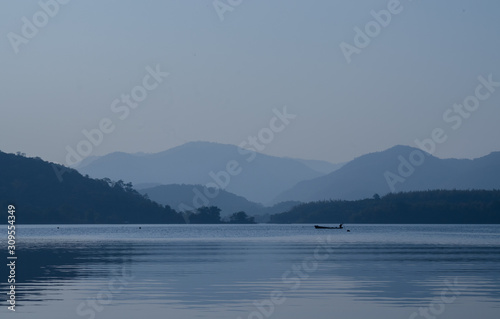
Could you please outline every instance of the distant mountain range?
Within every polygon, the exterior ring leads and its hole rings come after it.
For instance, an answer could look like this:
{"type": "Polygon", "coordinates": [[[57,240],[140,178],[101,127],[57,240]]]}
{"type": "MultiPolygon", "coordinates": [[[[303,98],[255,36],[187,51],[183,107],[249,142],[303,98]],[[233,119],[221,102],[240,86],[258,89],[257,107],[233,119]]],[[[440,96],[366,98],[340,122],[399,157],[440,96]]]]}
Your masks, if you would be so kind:
{"type": "Polygon", "coordinates": [[[275,202],[286,201],[291,199],[306,202],[330,199],[355,200],[372,197],[376,193],[382,196],[390,192],[431,190],[438,189],[487,189],[485,190],[500,189],[500,152],[494,152],[488,155],[474,160],[464,159],[440,159],[415,148],[407,146],[396,146],[384,151],[368,154],[354,159],[330,174],[309,180],[300,182],[295,186],[276,197],[275,202]]]}
{"type": "MultiPolygon", "coordinates": [[[[198,185],[165,185],[141,189],[142,193],[148,195],[153,201],[136,191],[131,184],[106,178],[92,179],[84,176],[75,170],[34,158],[0,152],[0,205],[5,207],[11,203],[17,207],[17,222],[24,224],[53,223],[185,223],[186,215],[175,211],[194,210],[201,206],[219,206],[225,216],[241,211],[254,215],[280,215],[270,219],[274,222],[439,222],[495,222],[499,207],[498,194],[500,187],[500,151],[474,160],[439,159],[414,148],[403,146],[397,146],[385,151],[362,156],[348,163],[337,171],[321,177],[301,182],[277,198],[283,202],[272,207],[266,207],[226,191],[198,185]],[[336,201],[322,201],[301,205],[297,201],[315,201],[330,199],[350,199],[371,198],[354,202],[336,201]],[[422,193],[400,193],[379,198],[389,192],[424,190],[438,190],[422,193]],[[443,189],[482,189],[495,191],[462,192],[458,191],[447,192],[443,189]],[[437,214],[441,214],[439,221],[431,212],[430,207],[437,214]],[[483,214],[481,218],[474,215],[483,214]]],[[[7,221],[7,209],[0,211],[0,224],[7,221]]],[[[259,154],[253,163],[258,163],[259,154]]],[[[218,211],[212,207],[209,211],[218,211]]]]}
{"type": "Polygon", "coordinates": [[[246,198],[251,201],[265,204],[273,200],[278,195],[301,181],[315,178],[336,170],[339,166],[328,162],[303,160],[270,156],[241,149],[236,146],[206,142],[192,142],[155,154],[139,154],[113,153],[100,157],[94,157],[83,161],[76,169],[82,173],[95,178],[109,178],[113,180],[122,180],[138,185],[199,184],[211,187],[217,187],[246,198]]]}
{"type": "Polygon", "coordinates": [[[376,193],[382,196],[391,192],[439,189],[500,189],[500,151],[474,160],[462,159],[440,159],[415,148],[407,146],[396,146],[386,150],[361,156],[345,164],[336,165],[329,162],[275,157],[240,149],[236,146],[205,142],[192,142],[155,154],[137,154],[115,153],[100,157],[90,158],[82,162],[77,169],[83,174],[87,174],[92,177],[133,182],[137,189],[149,189],[155,199],[178,209],[176,205],[186,201],[192,202],[194,197],[193,190],[185,188],[181,191],[176,185],[177,198],[163,194],[164,200],[156,196],[162,188],[154,190],[150,188],[161,185],[180,184],[198,185],[221,188],[228,192],[222,192],[211,201],[232,210],[232,204],[237,202],[252,211],[258,211],[256,202],[270,205],[281,202],[298,201],[305,202],[332,199],[354,200],[371,197],[376,193]],[[228,199],[229,194],[245,197],[251,205],[235,198],[228,199]]]}
{"type": "Polygon", "coordinates": [[[224,190],[210,189],[200,185],[185,185],[171,184],[141,189],[140,188],[139,193],[147,195],[150,199],[163,205],[168,205],[178,211],[191,211],[202,206],[218,206],[221,210],[221,216],[225,217],[237,212],[243,211],[252,216],[259,215],[270,215],[287,211],[296,205],[300,204],[300,202],[292,201],[281,203],[272,207],[265,207],[261,204],[248,201],[246,198],[231,193],[224,190]]]}

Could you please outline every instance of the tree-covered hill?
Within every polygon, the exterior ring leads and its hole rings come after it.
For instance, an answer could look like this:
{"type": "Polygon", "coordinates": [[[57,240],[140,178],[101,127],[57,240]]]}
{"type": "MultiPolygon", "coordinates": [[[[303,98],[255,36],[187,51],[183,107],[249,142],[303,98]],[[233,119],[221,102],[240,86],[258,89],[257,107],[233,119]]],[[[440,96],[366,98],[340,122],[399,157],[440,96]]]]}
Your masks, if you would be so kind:
{"type": "Polygon", "coordinates": [[[21,155],[7,154],[0,151],[0,209],[1,223],[7,223],[7,205],[12,204],[16,206],[16,222],[26,224],[53,223],[57,224],[62,223],[184,223],[184,218],[174,210],[167,206],[163,206],[145,198],[133,189],[131,184],[126,184],[120,181],[115,183],[107,179],[93,179],[83,176],[75,170],[47,162],[37,158],[28,158],[21,155]]]}
{"type": "Polygon", "coordinates": [[[367,199],[351,201],[325,201],[313,202],[296,206],[289,211],[271,216],[271,223],[399,223],[403,224],[420,223],[454,223],[458,224],[467,223],[500,223],[500,190],[471,190],[467,191],[457,190],[436,190],[428,191],[389,194],[380,198],[377,194],[371,199],[367,199]]]}

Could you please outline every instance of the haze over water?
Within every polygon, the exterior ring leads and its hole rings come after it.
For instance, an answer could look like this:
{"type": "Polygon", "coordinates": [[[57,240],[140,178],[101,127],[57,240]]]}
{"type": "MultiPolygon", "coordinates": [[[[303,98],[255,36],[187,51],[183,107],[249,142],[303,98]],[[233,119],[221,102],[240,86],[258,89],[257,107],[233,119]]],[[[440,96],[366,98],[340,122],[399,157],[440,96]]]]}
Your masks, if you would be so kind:
{"type": "MultiPolygon", "coordinates": [[[[498,318],[500,303],[500,225],[353,225],[344,230],[317,230],[311,225],[109,225],[90,226],[56,225],[33,226],[20,225],[18,235],[18,289],[16,318],[165,318],[413,318],[422,318],[422,312],[437,318],[498,318]]],[[[0,314],[5,315],[8,308],[1,307],[0,314]]]]}

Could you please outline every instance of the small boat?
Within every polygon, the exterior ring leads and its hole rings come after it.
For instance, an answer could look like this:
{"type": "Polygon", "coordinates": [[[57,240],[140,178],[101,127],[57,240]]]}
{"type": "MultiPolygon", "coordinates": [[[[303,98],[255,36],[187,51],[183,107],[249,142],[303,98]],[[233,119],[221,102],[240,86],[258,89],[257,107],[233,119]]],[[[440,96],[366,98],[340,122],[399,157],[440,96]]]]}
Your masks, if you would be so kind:
{"type": "Polygon", "coordinates": [[[316,230],[317,229],[343,229],[343,224],[341,224],[337,227],[332,227],[322,226],[316,225],[314,226],[316,230]]]}

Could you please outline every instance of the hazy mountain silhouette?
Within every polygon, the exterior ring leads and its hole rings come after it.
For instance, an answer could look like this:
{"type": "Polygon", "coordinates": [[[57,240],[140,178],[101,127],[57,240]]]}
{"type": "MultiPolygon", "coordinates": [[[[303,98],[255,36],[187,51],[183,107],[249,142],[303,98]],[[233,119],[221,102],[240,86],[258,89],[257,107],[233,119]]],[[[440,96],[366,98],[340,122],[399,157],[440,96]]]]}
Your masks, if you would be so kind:
{"type": "Polygon", "coordinates": [[[304,164],[310,168],[325,175],[333,172],[341,168],[345,163],[332,164],[332,163],[324,161],[318,160],[314,160],[294,159],[304,164]]]}
{"type": "Polygon", "coordinates": [[[464,159],[440,159],[409,146],[396,146],[384,151],[368,154],[357,158],[330,174],[309,180],[300,182],[295,186],[276,197],[275,202],[285,201],[291,199],[305,202],[330,199],[354,200],[371,197],[376,193],[382,195],[392,192],[428,190],[433,189],[500,189],[500,152],[495,152],[483,157],[474,160],[464,159]]]}
{"type": "Polygon", "coordinates": [[[202,206],[218,206],[221,210],[221,216],[227,216],[239,211],[244,211],[253,216],[264,208],[262,204],[253,203],[242,197],[223,190],[213,188],[209,189],[201,185],[171,184],[169,185],[163,185],[150,188],[139,189],[140,194],[147,194],[150,199],[164,205],[168,205],[177,210],[181,211],[183,207],[192,207],[186,210],[195,209],[202,206]],[[217,194],[212,199],[211,194],[217,194]]]}
{"type": "Polygon", "coordinates": [[[147,194],[150,199],[164,205],[168,205],[178,211],[193,210],[202,206],[216,206],[221,209],[221,216],[224,217],[240,211],[245,211],[249,216],[262,215],[270,215],[287,211],[301,202],[289,202],[281,203],[272,207],[265,207],[261,204],[248,201],[246,198],[231,193],[224,190],[209,189],[201,185],[171,184],[142,189],[138,191],[143,194],[147,194]]]}
{"type": "Polygon", "coordinates": [[[94,158],[83,162],[76,168],[82,173],[97,178],[109,178],[113,180],[123,180],[130,181],[134,184],[156,183],[161,184],[197,184],[213,186],[219,185],[219,187],[255,202],[266,203],[274,199],[277,195],[301,181],[321,176],[322,173],[311,168],[311,166],[321,167],[321,170],[336,169],[334,164],[318,161],[306,161],[270,156],[243,150],[233,145],[204,142],[192,142],[155,154],[140,154],[114,153],[98,158],[94,158]],[[232,176],[228,171],[234,172],[232,176]]]}

